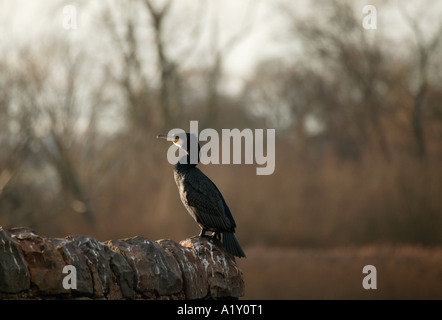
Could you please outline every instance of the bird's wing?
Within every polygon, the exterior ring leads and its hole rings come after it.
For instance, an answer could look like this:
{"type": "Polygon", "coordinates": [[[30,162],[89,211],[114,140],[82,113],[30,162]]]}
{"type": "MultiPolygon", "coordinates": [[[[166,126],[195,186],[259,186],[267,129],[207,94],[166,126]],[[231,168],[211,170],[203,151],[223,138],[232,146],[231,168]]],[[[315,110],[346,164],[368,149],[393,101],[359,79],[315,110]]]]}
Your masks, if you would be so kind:
{"type": "Polygon", "coordinates": [[[188,204],[193,210],[199,221],[203,226],[220,230],[230,230],[234,227],[234,223],[231,218],[231,214],[220,192],[211,180],[200,171],[198,170],[196,175],[191,179],[187,179],[185,188],[186,190],[186,197],[188,204]]]}

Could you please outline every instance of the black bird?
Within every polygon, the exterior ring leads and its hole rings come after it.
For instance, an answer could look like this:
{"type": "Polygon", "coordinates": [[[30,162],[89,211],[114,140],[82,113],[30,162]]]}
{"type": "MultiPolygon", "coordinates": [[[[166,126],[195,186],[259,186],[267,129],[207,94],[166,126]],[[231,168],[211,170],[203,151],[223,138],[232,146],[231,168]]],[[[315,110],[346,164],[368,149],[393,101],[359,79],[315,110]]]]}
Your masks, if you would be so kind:
{"type": "Polygon", "coordinates": [[[180,159],[174,169],[174,176],[176,184],[178,188],[181,200],[189,213],[200,226],[201,230],[200,236],[205,236],[207,231],[215,233],[213,235],[216,239],[221,240],[226,251],[235,256],[240,257],[246,257],[235,235],[236,224],[230,211],[221,193],[213,182],[203,173],[196,166],[199,161],[199,156],[200,146],[196,143],[198,147],[197,155],[192,164],[191,149],[191,138],[195,143],[196,137],[188,133],[181,133],[171,136],[161,134],[156,137],[161,138],[172,142],[185,151],[187,155],[180,159]]]}

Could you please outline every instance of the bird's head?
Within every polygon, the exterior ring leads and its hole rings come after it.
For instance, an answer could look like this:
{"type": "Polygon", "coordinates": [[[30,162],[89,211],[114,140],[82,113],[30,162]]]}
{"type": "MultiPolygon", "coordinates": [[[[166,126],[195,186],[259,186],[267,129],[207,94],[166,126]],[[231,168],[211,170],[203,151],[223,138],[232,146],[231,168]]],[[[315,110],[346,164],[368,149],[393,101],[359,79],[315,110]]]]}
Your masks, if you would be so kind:
{"type": "MultiPolygon", "coordinates": [[[[195,135],[189,133],[182,132],[178,133],[166,135],[167,134],[161,134],[157,135],[157,139],[163,139],[172,143],[184,151],[187,155],[187,164],[191,164],[193,161],[191,161],[191,150],[192,152],[191,145],[193,142],[197,147],[197,156],[196,161],[199,162],[200,158],[200,146],[197,139],[195,135]]],[[[196,163],[193,164],[196,165],[196,163]]]]}

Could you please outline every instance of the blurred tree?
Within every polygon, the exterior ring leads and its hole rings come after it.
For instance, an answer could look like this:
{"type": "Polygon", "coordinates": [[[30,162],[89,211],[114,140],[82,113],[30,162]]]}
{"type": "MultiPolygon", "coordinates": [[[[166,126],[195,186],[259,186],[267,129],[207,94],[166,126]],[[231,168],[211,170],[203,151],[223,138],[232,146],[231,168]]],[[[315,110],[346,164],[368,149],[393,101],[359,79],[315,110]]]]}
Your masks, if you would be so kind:
{"type": "Polygon", "coordinates": [[[228,56],[251,33],[258,6],[250,0],[247,6],[240,28],[226,37],[226,33],[220,26],[216,4],[212,6],[213,15],[208,16],[210,6],[203,1],[194,2],[195,5],[190,14],[192,18],[184,17],[176,10],[183,10],[175,1],[163,1],[140,0],[126,3],[111,1],[103,12],[102,17],[104,24],[118,50],[122,66],[120,75],[116,75],[117,82],[125,90],[130,122],[140,127],[161,123],[165,128],[185,124],[182,119],[186,118],[186,110],[196,109],[188,103],[195,100],[194,96],[204,94],[204,110],[198,110],[203,115],[197,118],[203,122],[203,127],[213,126],[217,119],[221,92],[220,85],[224,79],[223,74],[224,65],[228,56]],[[192,80],[188,76],[203,77],[204,86],[190,87],[192,80]],[[159,76],[156,82],[156,72],[159,76]],[[114,9],[120,6],[121,10],[114,9]],[[192,39],[184,42],[183,39],[192,39]]]}
{"type": "MultiPolygon", "coordinates": [[[[424,31],[422,25],[424,21],[424,17],[418,17],[410,15],[405,6],[401,4],[398,7],[403,17],[406,21],[413,34],[415,40],[415,44],[413,50],[413,55],[417,58],[412,62],[417,73],[412,77],[417,79],[416,89],[413,90],[413,105],[411,115],[412,130],[416,144],[417,154],[420,158],[425,158],[427,154],[426,142],[425,138],[423,120],[422,120],[428,94],[431,85],[430,80],[430,67],[438,51],[438,47],[442,44],[442,23],[438,21],[438,25],[429,33],[424,31]]],[[[424,8],[429,8],[426,4],[424,8]]]]}
{"type": "Polygon", "coordinates": [[[222,39],[221,32],[222,28],[220,27],[219,16],[215,13],[210,26],[211,32],[210,36],[209,55],[211,57],[211,61],[207,71],[206,103],[207,109],[206,116],[203,122],[203,127],[210,127],[216,125],[219,114],[220,103],[219,102],[221,93],[220,90],[220,86],[223,79],[223,71],[225,67],[225,63],[229,56],[234,50],[243,41],[252,33],[259,6],[259,2],[249,1],[244,12],[244,17],[242,20],[242,24],[238,30],[226,39],[222,39]]]}
{"type": "Polygon", "coordinates": [[[9,61],[4,56],[0,63],[0,162],[0,214],[3,213],[12,218],[14,217],[8,211],[15,212],[17,216],[21,216],[24,208],[24,202],[21,198],[19,188],[14,187],[19,179],[19,174],[25,162],[31,151],[31,142],[30,133],[31,129],[30,122],[31,120],[27,112],[22,113],[15,107],[14,92],[11,88],[12,84],[11,80],[14,76],[14,72],[9,65],[9,61]]]}
{"type": "Polygon", "coordinates": [[[102,8],[102,21],[105,28],[110,35],[112,42],[112,47],[116,49],[117,55],[117,60],[114,67],[107,66],[113,69],[108,72],[114,79],[122,90],[126,102],[125,107],[126,118],[130,125],[136,128],[143,128],[152,122],[152,104],[150,96],[151,94],[141,60],[140,51],[141,44],[137,33],[139,20],[138,9],[138,3],[131,1],[124,3],[117,1],[112,1],[102,8]]]}
{"type": "MultiPolygon", "coordinates": [[[[173,91],[180,93],[180,80],[177,71],[177,63],[171,61],[166,53],[164,37],[164,22],[170,10],[172,2],[171,0],[165,2],[161,8],[155,7],[151,0],[145,0],[144,3],[150,15],[151,21],[151,28],[154,34],[154,44],[157,57],[157,62],[160,72],[160,94],[159,105],[165,126],[173,126],[171,105],[170,101],[173,96],[173,91]]],[[[182,113],[182,108],[181,104],[178,104],[178,112],[174,113],[179,117],[182,113]]],[[[178,101],[181,101],[181,94],[178,95],[178,101]]]]}
{"type": "MultiPolygon", "coordinates": [[[[26,170],[30,172],[37,170],[42,170],[41,166],[49,166],[56,174],[62,191],[64,207],[69,210],[80,213],[92,226],[94,219],[86,190],[79,171],[79,161],[83,161],[77,151],[76,146],[79,141],[80,130],[79,125],[84,120],[89,124],[89,134],[94,130],[90,127],[95,124],[92,118],[97,116],[95,112],[89,112],[90,119],[85,118],[84,107],[79,105],[87,100],[79,94],[85,88],[79,88],[84,60],[81,54],[73,52],[71,47],[66,43],[54,40],[50,45],[31,49],[27,48],[21,50],[16,58],[19,62],[15,64],[10,63],[9,85],[11,95],[9,103],[5,108],[9,108],[9,113],[5,119],[11,124],[5,127],[17,130],[17,134],[8,131],[9,138],[4,141],[13,145],[14,152],[8,156],[18,155],[14,160],[14,170],[6,168],[7,172],[17,173],[20,168],[20,164],[28,162],[26,170]]],[[[93,96],[96,103],[100,94],[94,91],[93,96]]],[[[91,109],[95,108],[94,103],[90,103],[91,109]]],[[[89,88],[97,89],[92,83],[89,88]]]]}
{"type": "Polygon", "coordinates": [[[326,3],[315,3],[312,12],[321,12],[321,15],[313,14],[302,17],[296,14],[296,6],[288,2],[283,2],[279,8],[288,19],[290,27],[290,32],[284,36],[290,42],[299,44],[301,55],[295,54],[295,61],[289,59],[272,74],[275,79],[279,73],[277,84],[271,85],[284,87],[274,96],[287,101],[278,105],[288,106],[292,121],[299,140],[306,140],[306,124],[310,123],[310,129],[318,128],[321,134],[332,142],[337,153],[345,157],[358,158],[367,148],[378,149],[385,159],[390,159],[390,148],[387,137],[384,120],[387,110],[385,103],[389,81],[393,81],[389,69],[390,59],[382,46],[382,37],[368,34],[360,25],[361,21],[348,1],[334,1],[326,3]]]}

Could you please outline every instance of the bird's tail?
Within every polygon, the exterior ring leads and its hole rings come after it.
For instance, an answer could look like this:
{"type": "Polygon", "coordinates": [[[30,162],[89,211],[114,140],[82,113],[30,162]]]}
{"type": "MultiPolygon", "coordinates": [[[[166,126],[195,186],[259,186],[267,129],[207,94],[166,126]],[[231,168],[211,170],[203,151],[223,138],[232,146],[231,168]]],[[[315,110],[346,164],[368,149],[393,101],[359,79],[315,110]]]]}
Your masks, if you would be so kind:
{"type": "Polygon", "coordinates": [[[241,258],[243,257],[245,258],[246,256],[239,243],[234,233],[230,233],[226,232],[222,234],[222,240],[225,250],[234,256],[241,258]]]}

